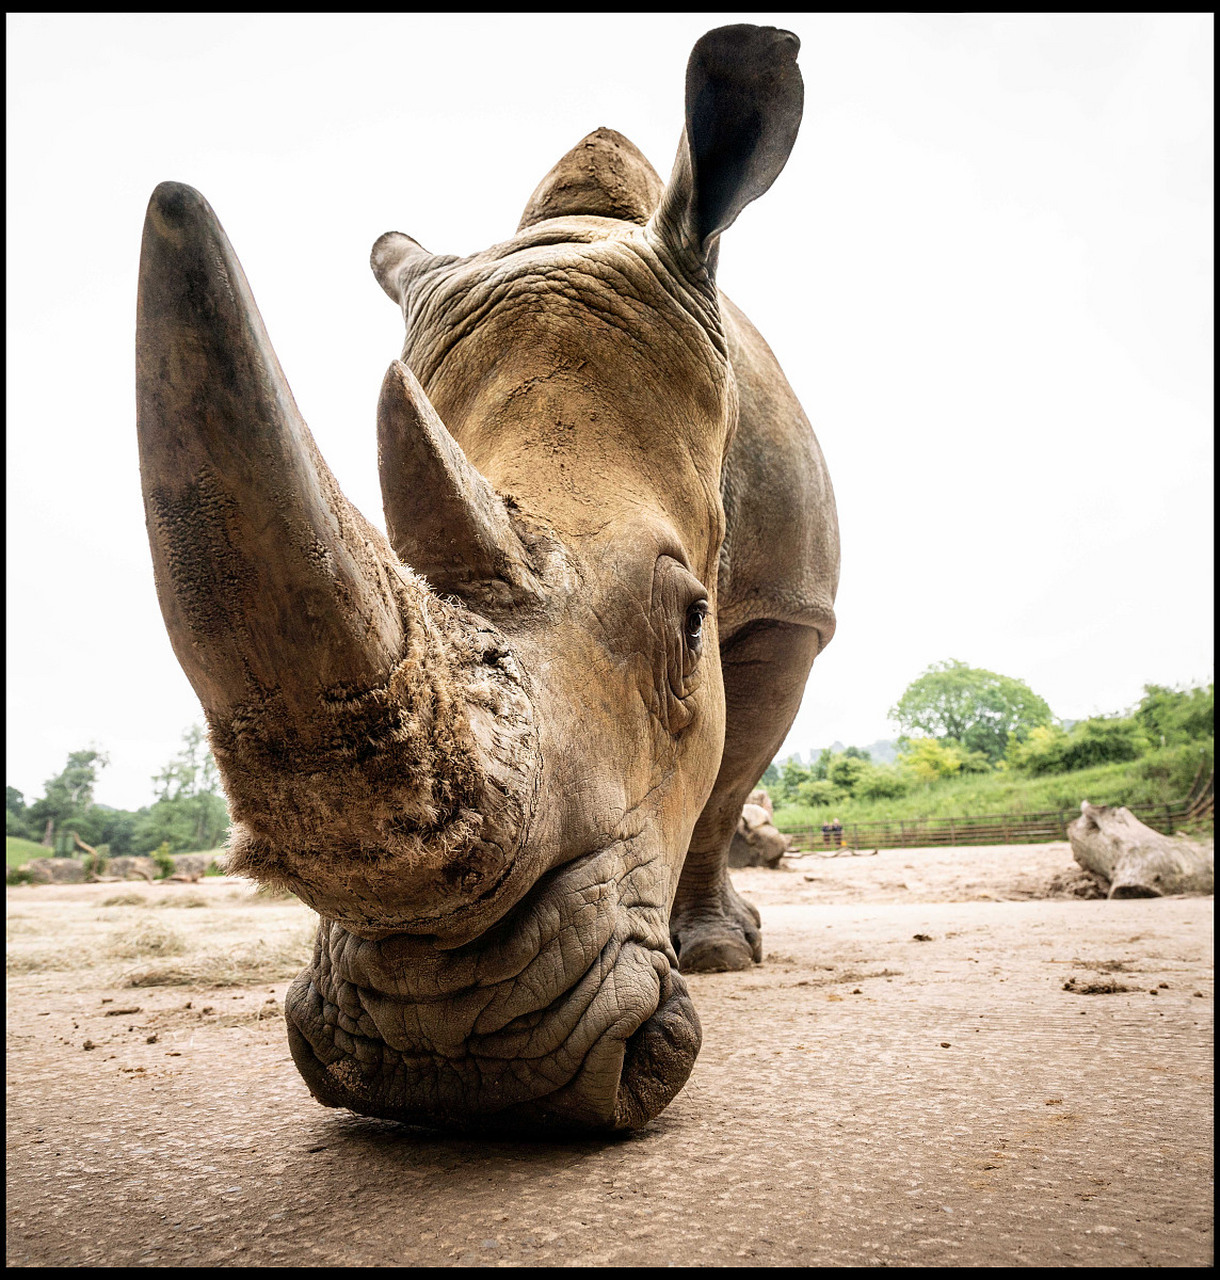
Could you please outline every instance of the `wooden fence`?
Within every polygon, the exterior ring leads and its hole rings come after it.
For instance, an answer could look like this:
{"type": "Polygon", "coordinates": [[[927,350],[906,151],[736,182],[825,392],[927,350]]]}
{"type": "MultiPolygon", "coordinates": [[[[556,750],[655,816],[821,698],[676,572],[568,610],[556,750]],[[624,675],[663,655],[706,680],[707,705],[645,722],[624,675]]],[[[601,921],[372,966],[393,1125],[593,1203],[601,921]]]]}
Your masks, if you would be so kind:
{"type": "MultiPolygon", "coordinates": [[[[1067,825],[1080,815],[1080,809],[984,815],[955,818],[844,824],[842,846],[855,849],[910,848],[941,846],[1011,844],[1067,840],[1067,825]]],[[[1185,800],[1168,805],[1138,804],[1127,806],[1143,823],[1167,835],[1182,827],[1210,816],[1215,810],[1210,781],[1203,795],[1193,794],[1185,800]]],[[[824,835],[820,828],[790,829],[793,851],[820,851],[833,847],[833,836],[824,835]]]]}

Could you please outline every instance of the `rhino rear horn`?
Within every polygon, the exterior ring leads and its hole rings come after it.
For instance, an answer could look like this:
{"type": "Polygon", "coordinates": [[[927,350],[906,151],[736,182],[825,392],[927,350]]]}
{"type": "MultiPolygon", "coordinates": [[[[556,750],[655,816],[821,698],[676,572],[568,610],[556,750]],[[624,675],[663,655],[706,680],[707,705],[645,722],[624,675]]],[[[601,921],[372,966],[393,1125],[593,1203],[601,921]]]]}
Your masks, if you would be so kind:
{"type": "Polygon", "coordinates": [[[686,80],[686,124],[673,172],[650,226],[668,243],[704,259],[710,268],[715,264],[716,238],[733,223],[743,209],[768,190],[785,165],[795,141],[803,114],[804,85],[796,60],[801,42],[793,33],[775,28],[741,24],[713,29],[696,42],[689,59],[686,80]]]}
{"type": "Polygon", "coordinates": [[[148,206],[141,253],[137,329],[137,407],[142,483],[159,600],[175,652],[211,718],[229,716],[238,706],[275,694],[303,720],[314,714],[321,693],[379,683],[401,655],[405,627],[395,582],[401,574],[385,541],[344,498],[299,414],[234,251],[209,204],[191,187],[166,182],[156,189],[148,206]]]}
{"type": "Polygon", "coordinates": [[[524,548],[501,497],[469,460],[443,423],[414,374],[401,361],[393,361],[383,381],[378,408],[379,465],[387,529],[394,552],[438,590],[458,593],[475,583],[500,581],[516,588],[528,588],[532,581],[524,548]]]}

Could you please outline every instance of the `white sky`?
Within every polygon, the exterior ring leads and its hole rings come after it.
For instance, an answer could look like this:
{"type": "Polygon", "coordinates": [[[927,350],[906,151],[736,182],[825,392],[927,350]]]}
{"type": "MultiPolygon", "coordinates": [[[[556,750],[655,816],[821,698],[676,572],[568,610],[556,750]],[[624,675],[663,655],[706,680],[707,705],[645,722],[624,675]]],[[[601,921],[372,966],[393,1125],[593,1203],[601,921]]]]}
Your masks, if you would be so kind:
{"type": "Polygon", "coordinates": [[[626,133],[667,177],[682,125],[684,66],[694,40],[722,23],[756,20],[797,31],[806,86],[805,123],[786,171],[724,237],[719,281],[770,341],[817,430],[837,493],[843,552],[838,635],[816,665],[786,752],[893,735],[885,712],[928,663],[951,656],[1027,680],[1063,718],[1117,710],[1138,700],[1141,684],[1205,680],[1212,675],[1212,272],[1213,20],[1210,15],[343,15],[339,16],[25,15],[8,16],[8,782],[34,798],[72,750],[96,741],[112,754],[96,798],[126,808],[150,802],[150,778],[201,710],[171,651],[157,606],[140,494],[134,422],[134,301],[144,205],[158,181],[187,181],[211,201],[238,251],[300,407],[349,498],[380,525],[374,410],[383,370],[401,348],[401,319],[367,270],[370,245],[386,229],[404,230],[434,251],[468,254],[509,236],[537,180],[585,133],[602,124],[626,133]]]}

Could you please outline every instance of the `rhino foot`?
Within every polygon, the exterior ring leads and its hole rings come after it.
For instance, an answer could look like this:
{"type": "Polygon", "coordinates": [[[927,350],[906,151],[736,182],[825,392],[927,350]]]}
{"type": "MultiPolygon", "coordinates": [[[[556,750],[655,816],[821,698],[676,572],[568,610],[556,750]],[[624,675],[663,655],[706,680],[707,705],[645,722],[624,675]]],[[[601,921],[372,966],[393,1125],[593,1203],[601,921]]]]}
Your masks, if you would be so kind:
{"type": "Polygon", "coordinates": [[[675,902],[670,921],[671,940],[678,955],[681,973],[716,972],[746,969],[762,960],[762,943],[759,911],[739,895],[727,881],[716,892],[697,901],[675,902]]]}

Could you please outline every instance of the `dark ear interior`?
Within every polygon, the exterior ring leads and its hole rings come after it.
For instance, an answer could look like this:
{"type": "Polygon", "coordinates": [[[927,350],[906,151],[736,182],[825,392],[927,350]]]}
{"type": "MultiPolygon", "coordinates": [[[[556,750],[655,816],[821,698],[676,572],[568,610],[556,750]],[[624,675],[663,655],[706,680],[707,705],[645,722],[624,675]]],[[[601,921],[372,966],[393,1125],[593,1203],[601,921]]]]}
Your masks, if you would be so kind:
{"type": "Polygon", "coordinates": [[[796,60],[800,40],[792,33],[775,28],[741,24],[714,29],[697,42],[688,61],[686,84],[686,126],[675,167],[654,221],[658,231],[707,256],[714,238],[731,225],[744,207],[767,191],[785,164],[796,139],[803,111],[804,85],[796,60]]]}

